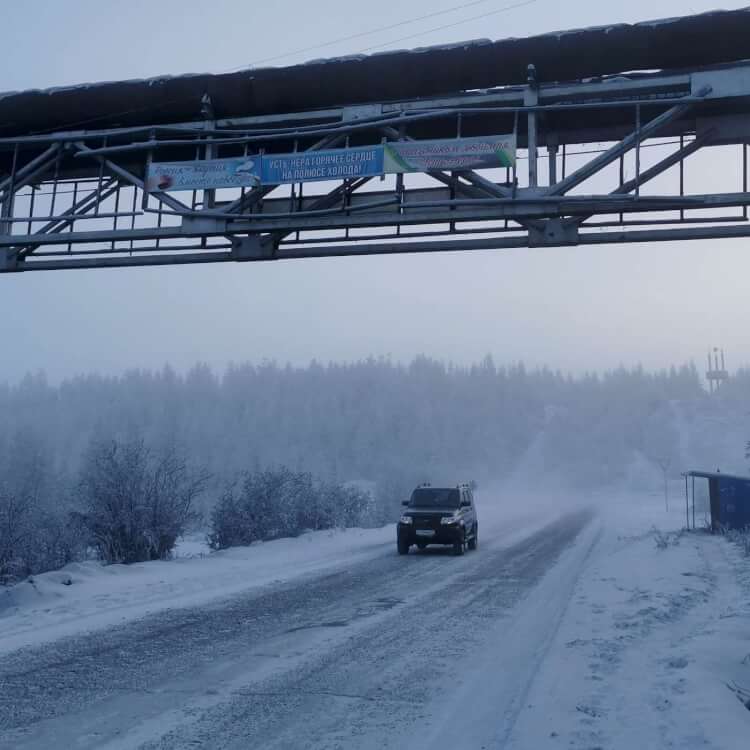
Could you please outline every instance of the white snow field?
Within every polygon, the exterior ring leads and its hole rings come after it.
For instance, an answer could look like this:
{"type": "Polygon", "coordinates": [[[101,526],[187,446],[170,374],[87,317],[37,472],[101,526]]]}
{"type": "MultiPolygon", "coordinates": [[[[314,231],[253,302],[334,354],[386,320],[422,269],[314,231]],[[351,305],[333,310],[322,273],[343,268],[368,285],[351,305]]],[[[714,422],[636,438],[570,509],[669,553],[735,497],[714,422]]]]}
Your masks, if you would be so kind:
{"type": "Polygon", "coordinates": [[[261,586],[288,581],[305,573],[321,572],[341,564],[342,560],[359,561],[384,553],[386,542],[391,542],[395,532],[390,528],[379,529],[311,532],[294,539],[283,539],[209,554],[207,546],[195,537],[177,548],[177,559],[171,561],[105,566],[95,562],[69,564],[62,570],[38,575],[7,590],[0,589],[0,655],[14,649],[122,623],[174,607],[198,606],[261,586]]]}
{"type": "MultiPolygon", "coordinates": [[[[128,567],[73,566],[6,590],[0,610],[0,748],[250,748],[293,749],[458,748],[567,749],[748,748],[750,712],[739,698],[750,685],[750,562],[726,540],[701,533],[680,533],[685,511],[676,500],[667,514],[659,494],[604,493],[575,499],[546,492],[524,495],[507,487],[479,496],[480,549],[457,558],[438,549],[398,557],[392,528],[322,532],[215,554],[128,567]]],[[[183,545],[182,554],[201,554],[201,545],[183,545]]]]}
{"type": "Polygon", "coordinates": [[[602,534],[581,571],[554,637],[537,670],[514,727],[509,748],[604,748],[615,750],[674,748],[719,748],[730,750],[750,747],[750,712],[729,687],[736,685],[750,690],[750,561],[724,539],[704,533],[681,533],[685,523],[684,502],[674,502],[670,515],[665,514],[662,498],[658,494],[615,497],[601,515],[602,534]],[[656,528],[668,547],[656,546],[656,528]]]}

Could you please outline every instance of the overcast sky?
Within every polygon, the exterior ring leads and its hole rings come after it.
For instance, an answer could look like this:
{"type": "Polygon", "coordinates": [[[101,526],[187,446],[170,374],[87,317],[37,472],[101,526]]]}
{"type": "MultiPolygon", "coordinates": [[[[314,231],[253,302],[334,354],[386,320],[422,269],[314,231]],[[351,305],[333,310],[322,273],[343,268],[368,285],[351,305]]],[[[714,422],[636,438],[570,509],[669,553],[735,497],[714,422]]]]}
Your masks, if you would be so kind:
{"type": "MultiPolygon", "coordinates": [[[[388,355],[406,361],[419,352],[465,364],[491,353],[499,363],[522,361],[576,372],[639,363],[651,368],[694,360],[702,367],[708,346],[724,346],[731,367],[750,363],[749,312],[750,251],[747,241],[595,247],[164,268],[0,275],[0,380],[16,381],[27,371],[45,370],[52,380],[82,372],[116,373],[131,367],[161,367],[166,361],[181,370],[201,359],[220,369],[231,361],[272,359],[301,363],[388,355]]],[[[418,0],[387,6],[363,0],[261,3],[254,0],[66,0],[4,0],[0,51],[0,91],[187,72],[220,72],[458,5],[461,0],[418,0]]],[[[435,18],[274,60],[277,65],[366,50],[410,47],[483,37],[525,36],[558,29],[688,14],[713,9],[713,3],[678,0],[631,0],[627,3],[545,0],[432,33],[421,32],[512,5],[511,0],[488,0],[435,18]]],[[[712,177],[710,158],[695,166],[692,179],[712,177]]],[[[724,9],[742,7],[745,3],[723,2],[724,9]]]]}

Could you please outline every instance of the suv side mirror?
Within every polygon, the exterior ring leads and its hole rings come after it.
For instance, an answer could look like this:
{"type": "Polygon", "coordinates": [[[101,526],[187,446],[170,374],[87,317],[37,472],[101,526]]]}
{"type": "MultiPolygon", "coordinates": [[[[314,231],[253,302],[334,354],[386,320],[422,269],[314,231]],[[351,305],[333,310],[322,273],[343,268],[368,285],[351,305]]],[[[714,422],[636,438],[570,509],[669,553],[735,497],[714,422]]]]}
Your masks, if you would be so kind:
{"type": "Polygon", "coordinates": [[[409,504],[409,500],[405,500],[400,504],[403,506],[408,506],[409,504]]]}

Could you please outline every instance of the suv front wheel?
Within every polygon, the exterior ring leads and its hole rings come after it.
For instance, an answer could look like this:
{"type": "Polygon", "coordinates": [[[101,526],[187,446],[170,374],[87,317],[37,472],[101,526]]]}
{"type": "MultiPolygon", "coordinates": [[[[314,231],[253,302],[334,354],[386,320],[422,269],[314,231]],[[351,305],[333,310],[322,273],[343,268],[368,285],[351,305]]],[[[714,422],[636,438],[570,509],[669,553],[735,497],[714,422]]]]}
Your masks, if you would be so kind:
{"type": "Polygon", "coordinates": [[[400,538],[397,542],[397,549],[399,555],[404,555],[408,554],[410,545],[405,541],[404,542],[400,538]]]}
{"type": "Polygon", "coordinates": [[[476,550],[478,545],[478,524],[475,525],[472,536],[468,544],[468,550],[476,550]]]}
{"type": "Polygon", "coordinates": [[[463,555],[465,551],[466,545],[466,535],[464,530],[459,539],[454,543],[453,547],[453,551],[455,555],[463,555]]]}

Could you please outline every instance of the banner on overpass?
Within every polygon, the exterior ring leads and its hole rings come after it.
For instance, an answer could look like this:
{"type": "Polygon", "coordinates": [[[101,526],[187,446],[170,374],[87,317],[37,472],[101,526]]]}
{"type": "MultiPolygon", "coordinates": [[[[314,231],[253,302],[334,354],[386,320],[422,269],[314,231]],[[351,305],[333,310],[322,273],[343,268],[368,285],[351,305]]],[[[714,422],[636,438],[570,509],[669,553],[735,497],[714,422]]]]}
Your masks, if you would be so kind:
{"type": "Polygon", "coordinates": [[[150,192],[163,191],[198,190],[237,187],[252,187],[260,184],[260,176],[261,162],[259,157],[251,157],[178,162],[155,162],[150,165],[145,189],[150,192]]]}
{"type": "Polygon", "coordinates": [[[378,176],[384,174],[415,172],[426,172],[432,170],[482,169],[514,166],[516,156],[516,137],[512,135],[392,143],[375,146],[263,156],[261,169],[262,183],[271,185],[288,183],[378,176]]]}
{"type": "Polygon", "coordinates": [[[145,187],[149,192],[210,189],[298,183],[317,181],[333,181],[411,172],[428,172],[432,170],[462,170],[513,167],[516,157],[516,140],[514,135],[493,136],[421,141],[396,142],[371,146],[322,150],[283,154],[257,155],[238,158],[197,161],[151,163],[145,187]]]}
{"type": "Polygon", "coordinates": [[[516,156],[516,137],[512,135],[423,141],[396,142],[385,144],[385,172],[390,173],[425,172],[433,170],[467,170],[504,167],[513,167],[516,156]]]}
{"type": "Polygon", "coordinates": [[[383,164],[384,154],[382,145],[378,146],[323,150],[275,155],[263,155],[261,172],[263,184],[282,184],[302,182],[346,179],[377,176],[383,174],[383,164]]]}

